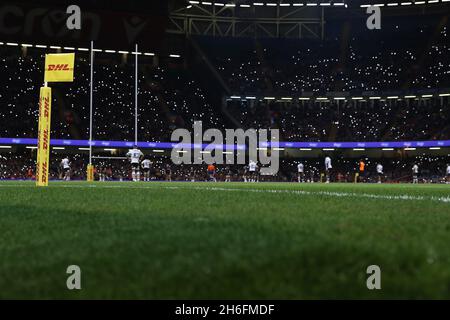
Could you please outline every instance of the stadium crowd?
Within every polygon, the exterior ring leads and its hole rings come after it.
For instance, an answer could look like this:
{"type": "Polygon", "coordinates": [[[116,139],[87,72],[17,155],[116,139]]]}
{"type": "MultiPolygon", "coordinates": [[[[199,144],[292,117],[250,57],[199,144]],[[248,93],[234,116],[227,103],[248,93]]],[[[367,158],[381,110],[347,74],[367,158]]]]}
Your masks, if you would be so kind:
{"type": "Polygon", "coordinates": [[[229,110],[244,128],[275,128],[280,129],[283,141],[360,141],[445,140],[450,138],[450,103],[446,98],[443,103],[440,99],[412,99],[410,100],[376,100],[363,102],[357,101],[351,101],[336,103],[332,101],[326,103],[313,101],[305,101],[293,103],[283,103],[264,101],[246,100],[242,101],[232,100],[228,102],[229,110]]]}
{"type": "MultiPolygon", "coordinates": [[[[199,40],[214,59],[214,63],[227,81],[233,93],[239,95],[266,95],[271,93],[281,95],[297,95],[307,92],[322,94],[330,92],[373,92],[403,90],[416,90],[446,88],[450,87],[450,24],[445,16],[423,21],[407,18],[399,18],[383,21],[383,28],[379,31],[369,34],[364,29],[357,31],[340,34],[331,34],[323,41],[305,39],[301,41],[289,39],[226,39],[219,42],[207,38],[199,40]]],[[[336,26],[335,30],[342,30],[336,26]]],[[[333,30],[332,25],[328,30],[333,30]]]]}
{"type": "MultiPolygon", "coordinates": [[[[329,102],[306,101],[287,103],[264,101],[230,101],[227,106],[231,114],[244,128],[279,128],[285,141],[354,141],[446,139],[450,137],[450,99],[424,99],[360,101],[329,102]]],[[[156,67],[146,64],[142,69],[139,85],[139,121],[140,141],[170,141],[171,132],[176,128],[190,128],[195,120],[202,121],[205,128],[224,128],[227,121],[219,106],[213,106],[207,94],[208,89],[200,86],[188,70],[176,67],[156,67]]],[[[134,136],[134,102],[133,67],[128,64],[121,64],[105,59],[96,64],[95,71],[96,84],[94,90],[94,138],[98,140],[128,140],[134,136]]],[[[42,57],[30,56],[3,58],[0,65],[0,72],[4,75],[0,91],[1,121],[9,125],[0,127],[0,137],[36,137],[38,111],[35,103],[41,83],[40,74],[31,71],[40,68],[42,57]]],[[[89,136],[89,62],[81,56],[77,61],[77,78],[83,80],[75,81],[74,86],[54,85],[54,116],[52,124],[52,138],[85,139],[89,136]]]]}

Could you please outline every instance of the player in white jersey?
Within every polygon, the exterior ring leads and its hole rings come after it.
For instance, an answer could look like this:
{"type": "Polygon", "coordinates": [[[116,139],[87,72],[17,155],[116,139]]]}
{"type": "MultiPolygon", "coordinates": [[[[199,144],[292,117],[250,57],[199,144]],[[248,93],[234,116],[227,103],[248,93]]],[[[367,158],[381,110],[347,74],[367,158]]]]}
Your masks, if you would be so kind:
{"type": "Polygon", "coordinates": [[[136,182],[140,181],[140,170],[139,166],[140,164],[140,160],[143,156],[143,153],[136,147],[138,146],[134,146],[134,148],[130,150],[127,154],[127,156],[130,160],[131,161],[132,173],[132,178],[134,182],[136,182]]]}
{"type": "Polygon", "coordinates": [[[304,182],[304,178],[305,176],[304,171],[304,167],[303,163],[299,163],[297,166],[298,174],[298,182],[300,183],[304,182]]]}
{"type": "Polygon", "coordinates": [[[98,167],[98,171],[99,181],[103,182],[106,181],[106,170],[104,165],[103,164],[98,167]]]}
{"type": "Polygon", "coordinates": [[[144,181],[148,182],[149,180],[150,182],[150,172],[152,164],[152,162],[147,158],[145,158],[142,162],[141,166],[142,166],[144,174],[144,181]]]}
{"type": "Polygon", "coordinates": [[[419,166],[416,164],[414,164],[412,168],[413,184],[418,184],[419,182],[419,177],[418,179],[419,173],[419,166]]]}
{"type": "Polygon", "coordinates": [[[70,181],[70,165],[71,165],[70,161],[67,157],[63,159],[62,159],[61,163],[61,167],[63,171],[63,180],[68,181],[70,181]]]}
{"type": "Polygon", "coordinates": [[[232,172],[230,168],[231,167],[226,167],[225,172],[225,182],[231,182],[232,172]]]}
{"type": "Polygon", "coordinates": [[[450,164],[447,164],[446,173],[446,184],[450,184],[450,164]]]}
{"type": "Polygon", "coordinates": [[[252,160],[251,160],[249,164],[249,170],[250,182],[256,182],[258,181],[257,176],[257,172],[258,166],[256,162],[252,160]]]}
{"type": "Polygon", "coordinates": [[[377,172],[378,179],[378,183],[382,184],[382,178],[384,173],[383,170],[384,170],[383,165],[382,165],[379,163],[376,168],[377,172]]]}
{"type": "Polygon", "coordinates": [[[326,179],[326,183],[330,183],[330,176],[332,168],[332,161],[330,157],[328,155],[325,159],[325,165],[326,179]]]}

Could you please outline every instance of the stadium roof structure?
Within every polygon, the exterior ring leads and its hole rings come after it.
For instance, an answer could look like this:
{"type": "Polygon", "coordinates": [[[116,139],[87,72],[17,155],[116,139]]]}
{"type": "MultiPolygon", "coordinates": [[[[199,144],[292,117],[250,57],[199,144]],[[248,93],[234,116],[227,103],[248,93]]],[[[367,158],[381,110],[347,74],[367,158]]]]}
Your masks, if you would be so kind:
{"type": "Polygon", "coordinates": [[[326,20],[338,17],[348,17],[350,10],[355,17],[365,13],[366,7],[374,5],[390,11],[395,14],[420,14],[442,10],[442,6],[450,5],[450,0],[322,0],[287,0],[283,1],[259,0],[209,0],[205,1],[199,0],[179,0],[172,3],[169,9],[169,23],[167,31],[172,34],[195,35],[204,35],[218,37],[295,38],[309,38],[324,39],[326,20]]]}
{"type": "MultiPolygon", "coordinates": [[[[324,27],[324,7],[318,5],[294,4],[271,2],[235,1],[231,2],[205,1],[185,1],[184,5],[180,5],[170,10],[168,32],[175,34],[198,35],[205,35],[217,37],[238,37],[295,38],[322,38],[324,27]]],[[[341,1],[334,6],[345,6],[345,4],[341,1]]]]}
{"type": "Polygon", "coordinates": [[[372,92],[364,92],[359,95],[352,95],[348,92],[330,92],[321,96],[314,95],[313,93],[305,93],[300,96],[287,96],[289,95],[282,96],[268,95],[264,96],[256,95],[232,95],[226,98],[228,100],[239,100],[243,101],[252,100],[262,100],[282,102],[309,101],[323,102],[326,101],[341,101],[339,100],[348,101],[359,101],[382,100],[399,100],[403,99],[408,100],[414,100],[440,98],[441,99],[450,97],[450,89],[442,90],[437,90],[432,89],[428,90],[424,90],[413,92],[382,92],[378,93],[372,92]]]}

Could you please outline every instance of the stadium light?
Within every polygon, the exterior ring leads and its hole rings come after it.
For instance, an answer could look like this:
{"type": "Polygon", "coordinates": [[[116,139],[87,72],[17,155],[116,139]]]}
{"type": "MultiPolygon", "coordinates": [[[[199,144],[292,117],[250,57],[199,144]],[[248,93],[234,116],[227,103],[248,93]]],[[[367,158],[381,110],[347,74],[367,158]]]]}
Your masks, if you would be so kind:
{"type": "Polygon", "coordinates": [[[352,97],[352,100],[362,100],[365,98],[361,97],[352,97]]]}
{"type": "Polygon", "coordinates": [[[285,149],[283,148],[273,148],[274,151],[285,151],[285,149]]]}
{"type": "Polygon", "coordinates": [[[0,146],[0,149],[10,149],[13,147],[11,146],[0,146]]]}
{"type": "Polygon", "coordinates": [[[90,151],[90,148],[78,148],[78,150],[83,151],[90,151]]]}
{"type": "Polygon", "coordinates": [[[82,51],[84,52],[91,51],[87,48],[78,48],[78,51],[82,51]]]}
{"type": "Polygon", "coordinates": [[[273,97],[264,97],[264,100],[274,100],[277,98],[273,97]]]}
{"type": "Polygon", "coordinates": [[[450,93],[446,94],[440,94],[439,97],[445,97],[450,96],[450,93]]]}
{"type": "Polygon", "coordinates": [[[382,151],[394,151],[394,148],[383,148],[382,151]]]}
{"type": "Polygon", "coordinates": [[[415,148],[408,147],[408,148],[403,149],[406,151],[414,151],[417,149],[415,148]]]}
{"type": "Polygon", "coordinates": [[[164,150],[153,150],[154,153],[164,153],[164,150]]]}
{"type": "Polygon", "coordinates": [[[65,150],[65,147],[53,147],[53,150],[65,150]]]}
{"type": "Polygon", "coordinates": [[[300,151],[312,151],[312,149],[310,148],[300,148],[300,151]]]}
{"type": "Polygon", "coordinates": [[[387,99],[399,99],[399,96],[388,96],[387,99]]]}
{"type": "Polygon", "coordinates": [[[324,148],[321,150],[326,151],[335,151],[335,149],[333,148],[324,148]]]}
{"type": "Polygon", "coordinates": [[[439,147],[430,147],[429,150],[441,150],[441,148],[439,147]]]}
{"type": "Polygon", "coordinates": [[[414,95],[408,95],[410,96],[405,96],[405,99],[414,99],[418,97],[414,95]]]}
{"type": "Polygon", "coordinates": [[[34,150],[38,148],[35,146],[27,146],[26,149],[29,149],[34,150]]]}
{"type": "Polygon", "coordinates": [[[5,44],[8,46],[19,46],[19,44],[17,43],[11,43],[9,42],[5,44]]]}
{"type": "Polygon", "coordinates": [[[33,47],[33,45],[29,44],[22,44],[21,46],[25,48],[29,47],[33,47]]]}
{"type": "Polygon", "coordinates": [[[169,57],[174,58],[180,58],[181,56],[177,54],[170,54],[169,57]]]}
{"type": "Polygon", "coordinates": [[[363,148],[354,148],[353,151],[365,151],[365,149],[363,148]]]}

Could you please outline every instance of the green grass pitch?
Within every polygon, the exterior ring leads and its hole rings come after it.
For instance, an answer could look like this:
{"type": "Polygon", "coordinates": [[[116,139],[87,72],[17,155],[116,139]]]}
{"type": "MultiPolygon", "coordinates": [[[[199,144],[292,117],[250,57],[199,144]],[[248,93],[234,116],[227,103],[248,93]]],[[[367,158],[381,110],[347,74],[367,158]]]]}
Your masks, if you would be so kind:
{"type": "Polygon", "coordinates": [[[89,183],[83,182],[53,183],[46,189],[37,189],[32,182],[0,182],[0,298],[63,299],[282,299],[355,298],[359,299],[418,298],[450,298],[450,185],[267,184],[217,183],[89,183]],[[69,291],[66,287],[68,265],[79,265],[82,271],[82,291],[69,291]],[[369,291],[366,286],[366,267],[377,264],[381,269],[381,290],[369,291]]]}

